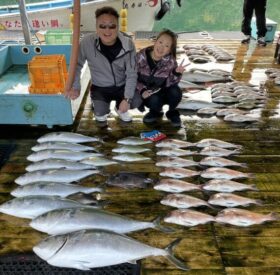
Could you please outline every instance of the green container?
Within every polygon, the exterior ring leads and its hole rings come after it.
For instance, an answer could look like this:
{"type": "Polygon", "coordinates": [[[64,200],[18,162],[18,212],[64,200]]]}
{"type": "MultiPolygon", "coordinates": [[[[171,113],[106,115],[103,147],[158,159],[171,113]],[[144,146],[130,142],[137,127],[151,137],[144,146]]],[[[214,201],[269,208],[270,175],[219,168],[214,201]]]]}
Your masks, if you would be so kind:
{"type": "Polygon", "coordinates": [[[46,44],[50,45],[67,44],[72,44],[72,40],[73,32],[71,29],[58,29],[56,30],[48,30],[45,35],[45,40],[46,44]]]}

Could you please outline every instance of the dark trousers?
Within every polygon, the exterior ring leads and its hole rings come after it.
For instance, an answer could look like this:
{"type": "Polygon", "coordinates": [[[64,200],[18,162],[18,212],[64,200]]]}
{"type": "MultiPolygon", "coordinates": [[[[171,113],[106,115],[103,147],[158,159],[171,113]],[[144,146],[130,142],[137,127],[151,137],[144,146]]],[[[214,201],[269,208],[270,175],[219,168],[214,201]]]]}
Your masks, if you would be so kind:
{"type": "Polygon", "coordinates": [[[163,105],[167,104],[169,107],[169,113],[174,111],[181,100],[182,98],[182,92],[178,85],[174,85],[167,88],[165,88],[161,89],[158,93],[156,93],[145,99],[144,100],[144,105],[150,109],[150,112],[157,114],[161,112],[162,110],[163,105]]]}
{"type": "Polygon", "coordinates": [[[257,33],[258,37],[264,37],[267,31],[266,26],[266,15],[265,17],[266,9],[266,4],[267,0],[244,0],[243,11],[242,32],[246,35],[251,35],[251,22],[253,15],[254,10],[255,12],[257,29],[257,33]]]}
{"type": "MultiPolygon", "coordinates": [[[[118,109],[121,102],[124,98],[124,93],[125,87],[123,86],[119,87],[113,86],[115,87],[99,87],[92,85],[91,88],[91,97],[94,110],[94,114],[98,116],[102,116],[110,113],[110,105],[111,101],[116,101],[116,108],[118,109]]],[[[136,91],[130,105],[130,109],[137,108],[142,104],[142,99],[138,92],[137,94],[136,91]]]]}

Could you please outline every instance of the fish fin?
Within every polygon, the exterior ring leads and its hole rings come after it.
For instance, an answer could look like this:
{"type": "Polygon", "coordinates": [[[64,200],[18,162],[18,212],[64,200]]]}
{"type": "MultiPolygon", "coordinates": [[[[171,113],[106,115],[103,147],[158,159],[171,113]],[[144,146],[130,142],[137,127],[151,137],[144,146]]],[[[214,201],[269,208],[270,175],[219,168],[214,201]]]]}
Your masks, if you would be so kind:
{"type": "Polygon", "coordinates": [[[130,260],[132,261],[128,261],[127,263],[136,265],[137,263],[137,261],[135,260],[130,260]]]}
{"type": "Polygon", "coordinates": [[[181,0],[176,0],[178,6],[181,7],[181,0]]]}
{"type": "Polygon", "coordinates": [[[179,259],[174,256],[173,251],[174,247],[182,240],[179,238],[169,244],[165,249],[165,250],[167,253],[167,259],[171,262],[177,267],[183,270],[189,270],[189,269],[182,260],[179,259]]]}
{"type": "Polygon", "coordinates": [[[159,215],[158,217],[153,220],[152,223],[154,224],[155,228],[165,233],[171,233],[175,231],[171,228],[167,227],[165,227],[160,224],[161,218],[159,215]]]}
{"type": "Polygon", "coordinates": [[[89,271],[91,270],[89,266],[90,264],[90,262],[80,261],[76,261],[74,265],[73,264],[73,268],[76,268],[80,270],[89,271]]]}

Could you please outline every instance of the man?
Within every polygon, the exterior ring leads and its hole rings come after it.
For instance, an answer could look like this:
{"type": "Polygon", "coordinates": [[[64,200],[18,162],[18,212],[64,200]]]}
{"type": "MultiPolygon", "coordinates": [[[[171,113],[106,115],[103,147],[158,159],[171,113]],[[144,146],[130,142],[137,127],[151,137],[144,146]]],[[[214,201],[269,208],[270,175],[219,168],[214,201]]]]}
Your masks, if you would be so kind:
{"type": "Polygon", "coordinates": [[[131,108],[137,108],[141,103],[141,98],[135,92],[137,76],[135,61],[136,50],[132,40],[118,31],[118,22],[119,14],[113,7],[103,7],[95,11],[96,19],[96,34],[91,34],[84,37],[80,43],[79,56],[74,82],[70,91],[66,91],[66,96],[74,101],[80,94],[80,76],[83,65],[87,60],[90,71],[92,84],[91,89],[91,97],[94,109],[95,118],[97,122],[105,123],[110,112],[110,104],[112,100],[116,101],[116,111],[122,121],[129,122],[133,120],[127,111],[131,108]]]}
{"type": "Polygon", "coordinates": [[[246,44],[250,43],[251,33],[251,22],[254,10],[255,10],[256,21],[257,27],[257,33],[258,37],[257,40],[257,44],[260,46],[266,46],[265,36],[267,31],[266,26],[266,19],[265,15],[266,9],[266,0],[244,0],[243,8],[243,12],[242,31],[245,35],[245,39],[242,40],[241,43],[246,44]]]}

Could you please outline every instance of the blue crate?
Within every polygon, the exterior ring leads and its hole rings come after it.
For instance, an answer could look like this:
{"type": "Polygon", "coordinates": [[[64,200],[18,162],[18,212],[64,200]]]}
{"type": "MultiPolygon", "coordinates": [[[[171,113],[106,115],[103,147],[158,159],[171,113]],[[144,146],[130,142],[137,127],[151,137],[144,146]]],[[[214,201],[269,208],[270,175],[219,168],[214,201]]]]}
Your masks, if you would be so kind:
{"type": "MultiPolygon", "coordinates": [[[[277,22],[271,20],[267,18],[266,17],[266,22],[267,32],[265,38],[266,41],[268,42],[272,42],[274,40],[275,34],[277,27],[277,22]]],[[[256,19],[257,18],[253,17],[251,23],[252,32],[251,35],[253,38],[257,39],[257,32],[256,19]]]]}

